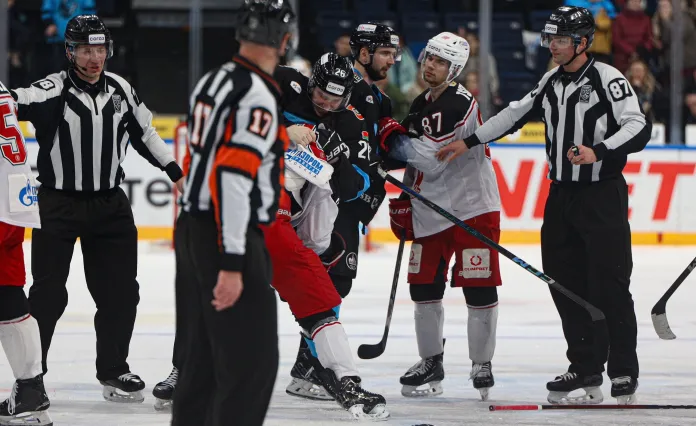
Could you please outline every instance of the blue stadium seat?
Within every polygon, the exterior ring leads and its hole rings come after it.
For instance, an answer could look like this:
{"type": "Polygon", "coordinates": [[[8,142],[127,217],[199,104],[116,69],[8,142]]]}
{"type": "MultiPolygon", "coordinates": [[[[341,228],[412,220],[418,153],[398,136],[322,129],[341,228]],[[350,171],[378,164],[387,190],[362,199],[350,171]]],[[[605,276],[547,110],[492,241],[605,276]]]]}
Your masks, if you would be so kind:
{"type": "Polygon", "coordinates": [[[444,30],[456,33],[459,27],[465,27],[469,31],[478,32],[478,13],[448,13],[444,15],[444,30]]]}
{"type": "MultiPolygon", "coordinates": [[[[443,13],[460,13],[465,11],[465,6],[465,1],[461,0],[438,0],[438,10],[443,13]]],[[[471,1],[467,1],[466,3],[471,3],[471,1]]]]}
{"type": "Polygon", "coordinates": [[[347,9],[345,0],[310,0],[311,8],[316,11],[329,11],[327,10],[336,11],[342,11],[347,9]]]}
{"type": "Polygon", "coordinates": [[[354,16],[352,13],[343,11],[322,11],[317,13],[317,27],[319,42],[322,46],[327,47],[333,46],[333,41],[345,32],[349,32],[353,30],[357,24],[354,16]]]}
{"type": "Polygon", "coordinates": [[[404,34],[409,42],[424,42],[442,32],[442,29],[440,21],[440,15],[437,13],[413,12],[401,14],[401,27],[404,34]]]}
{"type": "Polygon", "coordinates": [[[358,23],[375,22],[381,23],[389,26],[398,31],[400,29],[398,15],[394,12],[369,9],[365,9],[363,10],[356,10],[355,14],[358,18],[358,23]]]}
{"type": "Polygon", "coordinates": [[[495,50],[493,53],[496,60],[499,72],[522,72],[526,73],[529,72],[525,60],[525,53],[524,49],[518,49],[516,50],[505,49],[495,50]]]}
{"type": "Polygon", "coordinates": [[[389,1],[385,0],[353,0],[353,10],[358,14],[371,11],[376,13],[385,12],[389,11],[389,1]]]}
{"type": "Polygon", "coordinates": [[[521,99],[534,88],[538,80],[534,74],[527,72],[499,72],[499,78],[500,84],[499,93],[505,104],[521,99]]]}
{"type": "Polygon", "coordinates": [[[536,32],[541,32],[544,27],[546,21],[550,16],[554,10],[538,10],[530,12],[530,30],[536,32]]]}
{"type": "Polygon", "coordinates": [[[403,13],[404,12],[434,12],[434,0],[396,0],[396,11],[403,13]]]}

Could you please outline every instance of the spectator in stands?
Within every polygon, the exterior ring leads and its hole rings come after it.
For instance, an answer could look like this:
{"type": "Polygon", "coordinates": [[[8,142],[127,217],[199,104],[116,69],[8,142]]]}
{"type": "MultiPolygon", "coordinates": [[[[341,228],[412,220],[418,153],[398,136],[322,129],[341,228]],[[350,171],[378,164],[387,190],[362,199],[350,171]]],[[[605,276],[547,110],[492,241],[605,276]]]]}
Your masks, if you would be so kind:
{"type": "Polygon", "coordinates": [[[419,71],[419,64],[405,41],[403,34],[400,38],[401,56],[401,60],[395,63],[388,71],[388,78],[391,84],[395,85],[404,93],[412,86],[416,79],[416,75],[419,71]]]}
{"type": "Polygon", "coordinates": [[[67,24],[69,20],[78,15],[89,14],[96,14],[95,4],[94,0],[43,0],[42,9],[42,17],[45,27],[44,31],[45,41],[43,52],[40,56],[44,71],[41,75],[46,75],[52,73],[61,71],[67,65],[64,42],[65,43],[64,35],[67,24]]]}
{"type": "Polygon", "coordinates": [[[430,87],[423,79],[419,64],[417,64],[419,68],[416,74],[416,78],[414,82],[407,89],[404,93],[404,95],[409,104],[412,104],[415,99],[422,93],[430,87]]]}
{"type": "Polygon", "coordinates": [[[684,120],[686,124],[696,124],[696,69],[688,77],[685,82],[684,93],[685,91],[685,103],[684,120]]]}
{"type": "Polygon", "coordinates": [[[9,69],[9,87],[19,87],[27,85],[31,82],[27,78],[27,73],[25,65],[25,56],[31,40],[31,31],[28,25],[26,16],[14,7],[15,0],[8,0],[9,41],[9,53],[8,57],[9,69]]]}
{"type": "Polygon", "coordinates": [[[616,9],[612,0],[566,0],[565,5],[569,6],[573,6],[582,7],[588,9],[592,13],[596,20],[598,13],[603,10],[610,19],[614,19],[616,16],[616,9]]]}
{"type": "Polygon", "coordinates": [[[334,42],[335,53],[336,53],[342,56],[349,57],[351,56],[351,50],[349,42],[350,42],[351,32],[343,32],[334,42]]]}
{"type": "MultiPolygon", "coordinates": [[[[468,74],[474,72],[478,73],[480,66],[480,46],[479,39],[476,33],[472,31],[466,31],[466,29],[459,27],[458,34],[463,37],[469,42],[470,48],[470,56],[465,66],[457,80],[461,84],[466,85],[466,78],[468,74]]],[[[489,88],[493,105],[492,111],[498,108],[502,105],[502,100],[499,95],[499,89],[500,85],[499,81],[497,64],[493,54],[488,54],[489,65],[488,70],[489,88]]]]}
{"type": "Polygon", "coordinates": [[[653,108],[653,99],[658,88],[655,78],[644,61],[640,60],[632,62],[625,74],[627,79],[631,85],[645,114],[646,118],[655,122],[655,116],[653,108]]]}
{"type": "MultiPolygon", "coordinates": [[[[644,10],[649,16],[653,16],[657,8],[658,0],[643,0],[644,10]]],[[[615,5],[620,9],[624,9],[627,0],[614,0],[615,5]]]]}
{"type": "MultiPolygon", "coordinates": [[[[653,20],[652,25],[653,29],[656,33],[654,36],[658,50],[662,71],[667,72],[669,68],[671,60],[670,56],[671,36],[671,30],[673,19],[673,13],[671,0],[660,0],[657,12],[653,20]]],[[[682,4],[684,14],[682,39],[684,44],[683,55],[683,73],[686,78],[696,70],[696,33],[696,13],[693,9],[689,9],[685,0],[682,4]]],[[[661,80],[665,81],[665,77],[661,80]]]]}
{"type": "Polygon", "coordinates": [[[627,0],[625,8],[621,12],[616,18],[612,25],[612,38],[614,59],[614,66],[622,72],[626,72],[630,63],[634,60],[641,58],[647,61],[652,51],[652,26],[650,18],[644,11],[641,0],[627,0]]]}

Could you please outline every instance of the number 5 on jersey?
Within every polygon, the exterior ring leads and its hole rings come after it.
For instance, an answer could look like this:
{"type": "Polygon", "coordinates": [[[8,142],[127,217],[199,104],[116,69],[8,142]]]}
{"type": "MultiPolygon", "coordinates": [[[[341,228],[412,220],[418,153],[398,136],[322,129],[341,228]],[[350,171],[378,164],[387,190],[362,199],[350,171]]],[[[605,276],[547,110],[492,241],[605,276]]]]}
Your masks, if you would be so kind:
{"type": "Polygon", "coordinates": [[[0,151],[5,159],[14,165],[24,164],[27,159],[27,152],[17,119],[11,105],[8,101],[4,101],[0,98],[0,151]]]}

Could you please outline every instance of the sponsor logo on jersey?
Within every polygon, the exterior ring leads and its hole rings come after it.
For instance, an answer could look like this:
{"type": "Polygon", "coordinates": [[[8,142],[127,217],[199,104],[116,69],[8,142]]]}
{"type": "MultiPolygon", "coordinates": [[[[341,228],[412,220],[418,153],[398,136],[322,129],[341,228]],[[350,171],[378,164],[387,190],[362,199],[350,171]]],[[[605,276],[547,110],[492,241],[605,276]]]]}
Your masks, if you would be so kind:
{"type": "Polygon", "coordinates": [[[106,38],[104,34],[90,34],[88,37],[88,43],[91,44],[105,44],[106,42],[106,38]]]}
{"type": "Polygon", "coordinates": [[[365,131],[362,131],[361,134],[363,140],[368,141],[369,141],[369,132],[365,131]]]}
{"type": "Polygon", "coordinates": [[[358,261],[357,258],[357,254],[354,252],[350,252],[346,257],[346,263],[348,268],[354,271],[357,270],[357,265],[358,261]]]}
{"type": "Polygon", "coordinates": [[[409,258],[409,262],[408,273],[412,273],[417,274],[420,272],[422,251],[422,245],[413,243],[411,247],[410,257],[409,258]]]}
{"type": "Polygon", "coordinates": [[[371,103],[369,104],[374,104],[374,99],[372,95],[370,95],[366,97],[366,102],[371,103]]]}
{"type": "Polygon", "coordinates": [[[315,175],[319,175],[324,168],[324,164],[313,156],[307,152],[295,149],[286,151],[285,157],[286,161],[295,163],[299,166],[304,168],[311,174],[315,175]]]}
{"type": "Polygon", "coordinates": [[[302,91],[301,85],[298,82],[294,81],[293,80],[290,84],[291,88],[297,92],[299,95],[302,91]]]}
{"type": "Polygon", "coordinates": [[[19,193],[19,200],[21,204],[27,207],[33,206],[38,203],[37,188],[32,185],[31,181],[27,178],[26,186],[21,189],[19,193]]]}
{"type": "Polygon", "coordinates": [[[121,113],[121,109],[122,99],[120,95],[118,94],[114,94],[112,97],[112,99],[116,113],[121,113]]]}
{"type": "Polygon", "coordinates": [[[464,278],[489,278],[492,272],[490,266],[490,249],[467,249],[462,251],[462,269],[458,275],[464,278]]]}

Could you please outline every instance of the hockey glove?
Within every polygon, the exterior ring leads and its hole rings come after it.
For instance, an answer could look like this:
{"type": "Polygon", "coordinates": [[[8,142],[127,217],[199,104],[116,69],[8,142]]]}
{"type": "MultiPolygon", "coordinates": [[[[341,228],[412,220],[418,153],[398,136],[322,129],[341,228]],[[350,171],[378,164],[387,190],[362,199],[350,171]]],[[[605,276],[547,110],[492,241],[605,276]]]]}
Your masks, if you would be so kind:
{"type": "Polygon", "coordinates": [[[393,198],[389,200],[390,227],[395,236],[400,239],[403,232],[405,231],[405,241],[413,241],[415,237],[413,229],[412,216],[412,208],[410,198],[399,198],[395,199],[393,198]]]}
{"type": "Polygon", "coordinates": [[[384,117],[379,120],[378,127],[378,136],[380,145],[380,149],[384,152],[388,153],[391,147],[390,145],[394,140],[394,136],[407,134],[407,130],[397,121],[390,117],[384,117]]]}
{"type": "Polygon", "coordinates": [[[338,232],[332,232],[330,246],[319,256],[328,273],[341,259],[344,256],[346,248],[346,244],[342,236],[338,232]]]}

